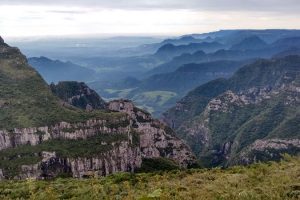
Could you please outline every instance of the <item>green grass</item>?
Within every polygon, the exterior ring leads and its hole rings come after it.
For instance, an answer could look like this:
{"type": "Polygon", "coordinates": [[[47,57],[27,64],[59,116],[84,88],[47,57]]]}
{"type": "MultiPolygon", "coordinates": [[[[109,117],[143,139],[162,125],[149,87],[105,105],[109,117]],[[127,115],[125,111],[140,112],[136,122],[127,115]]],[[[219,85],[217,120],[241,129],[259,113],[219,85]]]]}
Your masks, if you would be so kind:
{"type": "Polygon", "coordinates": [[[134,96],[133,99],[133,101],[146,104],[155,104],[159,106],[163,106],[166,102],[173,98],[177,96],[177,94],[173,92],[167,91],[150,91],[148,92],[144,92],[134,96]]]}
{"type": "Polygon", "coordinates": [[[153,199],[160,200],[182,199],[187,200],[220,200],[271,200],[293,199],[295,200],[300,198],[300,158],[285,157],[286,159],[278,163],[273,162],[254,164],[247,167],[243,167],[239,166],[223,170],[218,168],[212,169],[194,169],[182,171],[176,170],[166,172],[144,173],[139,174],[119,173],[106,177],[86,179],[76,179],[70,178],[64,179],[60,178],[52,181],[36,181],[32,180],[16,181],[6,181],[0,182],[0,199],[69,199],[117,199],[132,200],[136,199],[143,200],[149,200],[153,199]]]}
{"type": "Polygon", "coordinates": [[[171,106],[175,102],[177,98],[177,94],[175,92],[167,91],[149,91],[147,92],[142,92],[135,95],[131,98],[137,106],[141,108],[146,110],[152,114],[157,116],[162,110],[165,110],[171,106]]]}
{"type": "Polygon", "coordinates": [[[110,93],[108,94],[113,95],[119,98],[125,98],[129,93],[135,89],[136,88],[127,88],[129,89],[124,89],[120,90],[116,89],[105,89],[105,92],[110,93]]]}
{"type": "Polygon", "coordinates": [[[104,90],[104,92],[108,94],[109,98],[104,100],[109,101],[118,98],[127,98],[132,100],[136,105],[142,109],[144,109],[151,113],[151,114],[156,115],[160,113],[173,105],[178,97],[178,94],[174,92],[168,91],[152,91],[142,92],[135,89],[137,88],[117,89],[113,89],[109,88],[104,90]]]}

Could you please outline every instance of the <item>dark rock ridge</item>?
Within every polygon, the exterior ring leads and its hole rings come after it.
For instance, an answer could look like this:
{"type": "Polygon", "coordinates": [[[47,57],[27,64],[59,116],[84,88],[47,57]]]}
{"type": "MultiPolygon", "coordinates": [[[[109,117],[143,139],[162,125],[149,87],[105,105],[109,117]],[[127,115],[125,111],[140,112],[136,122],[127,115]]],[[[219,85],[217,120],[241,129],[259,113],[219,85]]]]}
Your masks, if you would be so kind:
{"type": "Polygon", "coordinates": [[[207,166],[224,166],[238,164],[248,164],[255,161],[276,160],[280,159],[282,153],[298,154],[300,151],[300,115],[299,111],[300,105],[300,56],[289,56],[284,58],[269,60],[260,60],[244,67],[239,70],[229,79],[220,79],[210,82],[199,87],[192,91],[164,115],[166,122],[175,129],[181,138],[185,139],[194,151],[202,163],[207,166]]]}
{"type": "Polygon", "coordinates": [[[52,83],[50,86],[51,89],[54,94],[64,101],[76,107],[90,111],[94,109],[106,109],[107,105],[105,101],[93,90],[89,88],[86,84],[82,82],[70,81],[62,81],[64,82],[60,82],[56,85],[52,83]]]}

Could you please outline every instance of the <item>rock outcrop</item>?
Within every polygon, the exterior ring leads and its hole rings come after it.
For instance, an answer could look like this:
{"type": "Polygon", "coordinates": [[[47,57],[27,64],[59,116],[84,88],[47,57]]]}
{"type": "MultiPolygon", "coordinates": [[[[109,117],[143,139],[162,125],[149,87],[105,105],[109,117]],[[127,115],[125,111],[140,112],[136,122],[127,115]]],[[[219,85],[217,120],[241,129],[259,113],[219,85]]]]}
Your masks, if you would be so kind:
{"type": "Polygon", "coordinates": [[[86,84],[82,82],[70,81],[62,81],[64,82],[60,82],[56,85],[52,83],[50,87],[53,93],[61,99],[66,102],[73,106],[90,111],[96,109],[106,109],[107,107],[106,102],[93,90],[89,88],[86,84]]]}
{"type": "Polygon", "coordinates": [[[102,134],[121,134],[130,132],[131,129],[129,119],[125,116],[119,120],[115,121],[99,120],[89,120],[85,122],[77,123],[71,123],[63,122],[50,126],[39,127],[23,128],[16,128],[10,131],[6,130],[0,130],[0,150],[9,148],[13,148],[24,145],[32,145],[32,146],[40,144],[43,142],[53,139],[69,140],[86,139],[101,133],[102,134]]]}
{"type": "Polygon", "coordinates": [[[128,100],[117,100],[109,102],[108,109],[116,111],[126,113],[132,118],[132,125],[140,134],[140,145],[141,151],[143,158],[150,158],[165,157],[170,158],[178,162],[182,167],[186,167],[194,162],[194,156],[191,152],[190,148],[181,140],[177,138],[175,132],[164,124],[158,120],[153,119],[150,114],[134,106],[132,102],[128,100]]]}
{"type": "MultiPolygon", "coordinates": [[[[71,176],[75,178],[94,177],[103,176],[118,172],[134,172],[136,168],[140,167],[142,162],[142,158],[140,152],[139,146],[133,147],[128,142],[124,141],[119,144],[120,145],[115,145],[112,149],[100,155],[92,157],[83,157],[71,158],[61,157],[56,154],[56,152],[45,152],[45,151],[41,153],[42,160],[38,163],[30,165],[22,165],[20,173],[13,178],[15,179],[21,179],[32,178],[37,179],[54,178],[60,176],[71,176]]],[[[0,181],[1,179],[1,173],[0,175],[0,181]]]]}

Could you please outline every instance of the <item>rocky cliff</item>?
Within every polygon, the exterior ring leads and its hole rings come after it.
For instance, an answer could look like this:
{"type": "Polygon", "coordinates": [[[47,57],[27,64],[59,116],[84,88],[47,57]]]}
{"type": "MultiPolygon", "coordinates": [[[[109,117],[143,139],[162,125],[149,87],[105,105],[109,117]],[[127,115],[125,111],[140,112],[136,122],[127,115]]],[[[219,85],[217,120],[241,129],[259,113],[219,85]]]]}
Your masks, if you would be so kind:
{"type": "MultiPolygon", "coordinates": [[[[28,65],[26,57],[22,55],[18,49],[10,47],[4,43],[0,43],[0,56],[0,179],[45,178],[61,176],[70,176],[77,177],[105,175],[120,171],[134,171],[140,167],[144,158],[155,158],[159,157],[173,159],[180,167],[186,167],[195,161],[193,154],[188,147],[179,139],[175,137],[173,131],[159,121],[152,119],[149,114],[135,107],[131,102],[123,100],[110,102],[107,106],[105,102],[105,107],[110,109],[103,110],[101,106],[87,111],[76,107],[87,109],[90,102],[90,95],[95,96],[92,91],[83,84],[76,84],[76,94],[66,94],[65,98],[59,97],[66,100],[75,106],[67,106],[56,96],[51,92],[50,88],[36,71],[28,65]],[[85,98],[85,104],[74,104],[73,99],[85,98]]],[[[102,101],[92,105],[104,105],[102,101]]]]}
{"type": "Polygon", "coordinates": [[[180,140],[177,138],[175,132],[170,128],[158,120],[153,119],[150,114],[134,106],[132,102],[128,100],[116,100],[109,102],[109,106],[108,106],[110,110],[121,112],[128,114],[132,119],[131,123],[137,132],[140,132],[140,146],[143,159],[144,158],[150,158],[165,157],[170,158],[179,162],[180,166],[186,167],[189,165],[193,164],[194,156],[191,152],[190,148],[180,140]]]}
{"type": "Polygon", "coordinates": [[[109,107],[115,111],[119,110],[128,114],[117,120],[89,120],[85,122],[77,123],[71,123],[63,122],[50,126],[26,128],[0,131],[0,156],[1,162],[7,162],[12,165],[16,163],[22,163],[12,172],[10,167],[3,163],[0,164],[3,177],[9,178],[45,178],[58,176],[62,174],[68,174],[74,177],[92,176],[105,175],[120,171],[133,171],[141,166],[142,158],[155,158],[162,157],[169,158],[175,161],[182,167],[186,167],[194,163],[195,159],[189,148],[180,140],[174,136],[173,131],[156,120],[153,120],[149,114],[134,107],[132,103],[128,101],[121,100],[108,103],[109,107]],[[83,149],[81,153],[73,144],[61,144],[62,141],[66,142],[70,141],[75,142],[80,141],[78,147],[83,149]],[[31,164],[25,161],[30,157],[34,157],[38,162],[31,164]],[[94,142],[81,145],[83,140],[94,140],[94,142]],[[97,149],[86,155],[85,151],[89,151],[94,148],[97,149]],[[89,144],[96,145],[98,146],[89,146],[89,144]],[[72,154],[68,151],[74,151],[72,154]]]}

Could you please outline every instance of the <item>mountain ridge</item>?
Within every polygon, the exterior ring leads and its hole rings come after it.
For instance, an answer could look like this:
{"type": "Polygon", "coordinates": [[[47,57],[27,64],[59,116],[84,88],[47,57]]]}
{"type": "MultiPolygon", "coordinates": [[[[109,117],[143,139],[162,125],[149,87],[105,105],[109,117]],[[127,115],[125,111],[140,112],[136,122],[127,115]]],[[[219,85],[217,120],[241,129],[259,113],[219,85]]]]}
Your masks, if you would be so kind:
{"type": "Polygon", "coordinates": [[[42,57],[32,57],[28,59],[29,64],[33,66],[43,77],[48,83],[54,82],[56,83],[60,81],[70,81],[74,80],[83,81],[90,81],[94,80],[96,72],[94,70],[86,68],[68,61],[67,62],[63,62],[59,60],[52,60],[46,57],[40,56],[42,57]]]}
{"type": "Polygon", "coordinates": [[[300,100],[299,96],[300,60],[300,56],[288,56],[284,58],[268,60],[259,60],[240,69],[229,79],[218,79],[207,83],[199,87],[192,91],[172,108],[164,114],[164,119],[170,126],[174,128],[179,135],[187,141],[203,164],[207,166],[211,166],[241,164],[246,164],[260,160],[278,159],[281,153],[287,152],[296,154],[300,151],[299,134],[299,114],[300,100]]]}

